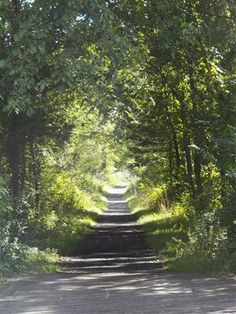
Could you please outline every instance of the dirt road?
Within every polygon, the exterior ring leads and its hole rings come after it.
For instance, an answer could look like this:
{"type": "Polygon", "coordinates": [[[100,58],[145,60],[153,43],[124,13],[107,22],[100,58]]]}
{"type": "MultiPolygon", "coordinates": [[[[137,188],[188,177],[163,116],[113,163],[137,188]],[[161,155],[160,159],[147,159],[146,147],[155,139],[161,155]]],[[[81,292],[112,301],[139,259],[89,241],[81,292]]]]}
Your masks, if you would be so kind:
{"type": "Polygon", "coordinates": [[[79,248],[76,256],[68,259],[65,263],[65,271],[58,274],[15,277],[11,279],[1,289],[0,314],[68,314],[76,313],[83,314],[117,314],[168,313],[179,314],[186,313],[190,314],[205,313],[236,313],[236,277],[219,277],[215,276],[182,274],[172,273],[162,269],[161,265],[152,250],[147,247],[142,230],[128,210],[127,204],[122,198],[123,188],[118,187],[111,192],[108,198],[109,204],[109,210],[102,216],[94,229],[88,236],[84,245],[79,248]]]}

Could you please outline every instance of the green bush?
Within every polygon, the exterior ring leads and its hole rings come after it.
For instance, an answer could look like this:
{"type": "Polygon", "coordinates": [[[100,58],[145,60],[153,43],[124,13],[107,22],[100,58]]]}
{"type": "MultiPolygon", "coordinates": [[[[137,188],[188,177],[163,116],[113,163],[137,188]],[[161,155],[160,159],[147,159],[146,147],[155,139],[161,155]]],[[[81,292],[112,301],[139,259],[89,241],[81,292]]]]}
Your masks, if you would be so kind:
{"type": "Polygon", "coordinates": [[[140,191],[141,201],[143,204],[143,206],[155,211],[161,211],[167,209],[170,205],[167,196],[167,192],[166,187],[165,185],[151,186],[145,186],[144,184],[140,183],[138,189],[140,191]]]}
{"type": "Polygon", "coordinates": [[[142,186],[138,189],[138,193],[136,197],[130,199],[129,204],[133,210],[134,214],[141,224],[146,234],[148,243],[153,247],[158,254],[167,255],[165,256],[173,255],[174,251],[174,239],[182,240],[186,240],[187,236],[186,232],[190,224],[190,212],[193,212],[187,206],[187,197],[184,195],[184,201],[174,203],[168,202],[166,188],[163,186],[149,187],[142,186]]]}
{"type": "Polygon", "coordinates": [[[58,256],[55,251],[48,249],[44,251],[39,251],[38,248],[32,248],[26,245],[22,244],[21,240],[15,235],[19,235],[23,234],[22,222],[14,219],[15,215],[11,202],[9,192],[3,179],[0,176],[0,213],[1,217],[0,224],[0,277],[10,274],[18,272],[36,272],[55,271],[59,267],[54,263],[58,260],[58,256]]]}
{"type": "Polygon", "coordinates": [[[187,270],[194,271],[200,271],[217,270],[222,269],[226,265],[229,258],[227,233],[225,229],[221,226],[218,218],[215,213],[211,213],[207,212],[202,217],[198,217],[194,222],[192,228],[188,232],[188,242],[180,241],[176,241],[176,258],[174,262],[172,267],[175,269],[187,271],[187,270]]]}
{"type": "Polygon", "coordinates": [[[131,207],[146,233],[148,242],[158,253],[162,255],[168,267],[175,270],[182,271],[214,271],[226,269],[236,270],[236,260],[235,247],[229,244],[227,230],[224,228],[220,219],[220,214],[222,210],[220,206],[220,201],[215,197],[208,201],[208,209],[197,215],[196,205],[191,197],[189,193],[183,193],[177,202],[168,203],[165,198],[168,193],[164,191],[165,187],[162,185],[159,187],[146,187],[142,184],[137,195],[130,203],[131,207]]]}
{"type": "Polygon", "coordinates": [[[56,250],[52,249],[47,249],[43,251],[38,250],[38,248],[32,248],[26,247],[23,254],[24,256],[21,263],[18,268],[21,272],[23,271],[28,273],[31,272],[54,272],[60,269],[57,262],[58,262],[59,258],[58,254],[57,254],[56,250]]]}
{"type": "Polygon", "coordinates": [[[33,248],[22,244],[16,238],[13,243],[8,243],[8,248],[2,255],[0,263],[0,274],[7,275],[22,272],[51,272],[55,271],[59,269],[59,267],[56,262],[58,262],[59,258],[58,254],[55,250],[47,249],[41,252],[37,247],[33,248]]]}

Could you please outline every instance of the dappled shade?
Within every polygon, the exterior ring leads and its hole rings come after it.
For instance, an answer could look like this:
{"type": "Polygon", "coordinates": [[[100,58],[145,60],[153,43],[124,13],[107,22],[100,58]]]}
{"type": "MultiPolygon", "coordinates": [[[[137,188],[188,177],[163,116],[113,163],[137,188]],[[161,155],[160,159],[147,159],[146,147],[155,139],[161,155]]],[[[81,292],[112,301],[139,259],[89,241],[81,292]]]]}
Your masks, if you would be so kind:
{"type": "Polygon", "coordinates": [[[63,264],[70,271],[80,270],[105,271],[111,271],[138,270],[142,269],[146,270],[159,268],[161,264],[159,263],[156,255],[152,249],[147,246],[144,233],[141,228],[141,227],[129,210],[126,202],[122,197],[127,189],[126,186],[110,190],[110,194],[108,196],[108,210],[98,218],[98,222],[92,229],[78,246],[77,251],[73,252],[75,256],[66,259],[63,264]]]}

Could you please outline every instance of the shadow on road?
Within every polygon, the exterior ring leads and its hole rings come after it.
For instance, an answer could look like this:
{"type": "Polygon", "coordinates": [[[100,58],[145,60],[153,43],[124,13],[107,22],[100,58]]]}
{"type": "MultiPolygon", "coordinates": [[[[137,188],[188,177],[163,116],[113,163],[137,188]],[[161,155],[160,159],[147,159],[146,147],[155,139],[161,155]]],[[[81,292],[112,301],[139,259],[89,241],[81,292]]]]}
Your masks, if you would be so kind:
{"type": "Polygon", "coordinates": [[[74,313],[89,314],[96,313],[169,313],[236,313],[236,303],[235,299],[236,285],[235,279],[225,278],[226,279],[212,277],[185,275],[170,273],[162,270],[158,270],[154,272],[133,272],[129,271],[123,272],[117,272],[93,273],[84,270],[78,273],[65,273],[46,276],[36,276],[28,278],[23,277],[8,283],[8,297],[4,298],[2,302],[2,313],[6,314],[39,313],[55,313],[59,314],[74,313]]]}
{"type": "Polygon", "coordinates": [[[142,231],[140,227],[128,210],[127,204],[122,199],[123,187],[118,187],[108,196],[109,206],[108,212],[101,216],[99,222],[87,237],[84,243],[78,250],[74,256],[68,258],[63,261],[65,268],[64,272],[50,275],[24,276],[11,279],[2,289],[0,308],[0,314],[70,314],[74,313],[89,314],[118,314],[167,313],[171,314],[224,313],[236,313],[236,279],[201,275],[179,274],[168,272],[161,268],[161,264],[152,250],[148,248],[142,231]]]}

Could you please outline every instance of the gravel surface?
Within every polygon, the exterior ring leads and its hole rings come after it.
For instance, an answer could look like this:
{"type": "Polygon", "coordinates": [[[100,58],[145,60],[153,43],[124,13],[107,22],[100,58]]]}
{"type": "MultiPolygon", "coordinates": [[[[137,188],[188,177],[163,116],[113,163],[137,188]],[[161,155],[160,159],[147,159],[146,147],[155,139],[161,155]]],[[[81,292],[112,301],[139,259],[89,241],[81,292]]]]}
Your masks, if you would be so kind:
{"type": "Polygon", "coordinates": [[[128,210],[127,204],[121,199],[124,188],[118,187],[112,191],[108,198],[109,204],[109,209],[100,219],[97,225],[87,237],[74,256],[63,260],[65,270],[61,273],[46,275],[22,276],[11,278],[1,289],[0,314],[68,314],[72,313],[91,314],[109,313],[113,314],[172,313],[178,314],[186,313],[190,314],[201,313],[236,313],[236,277],[223,277],[174,273],[162,269],[157,256],[147,247],[142,230],[128,210]]]}

